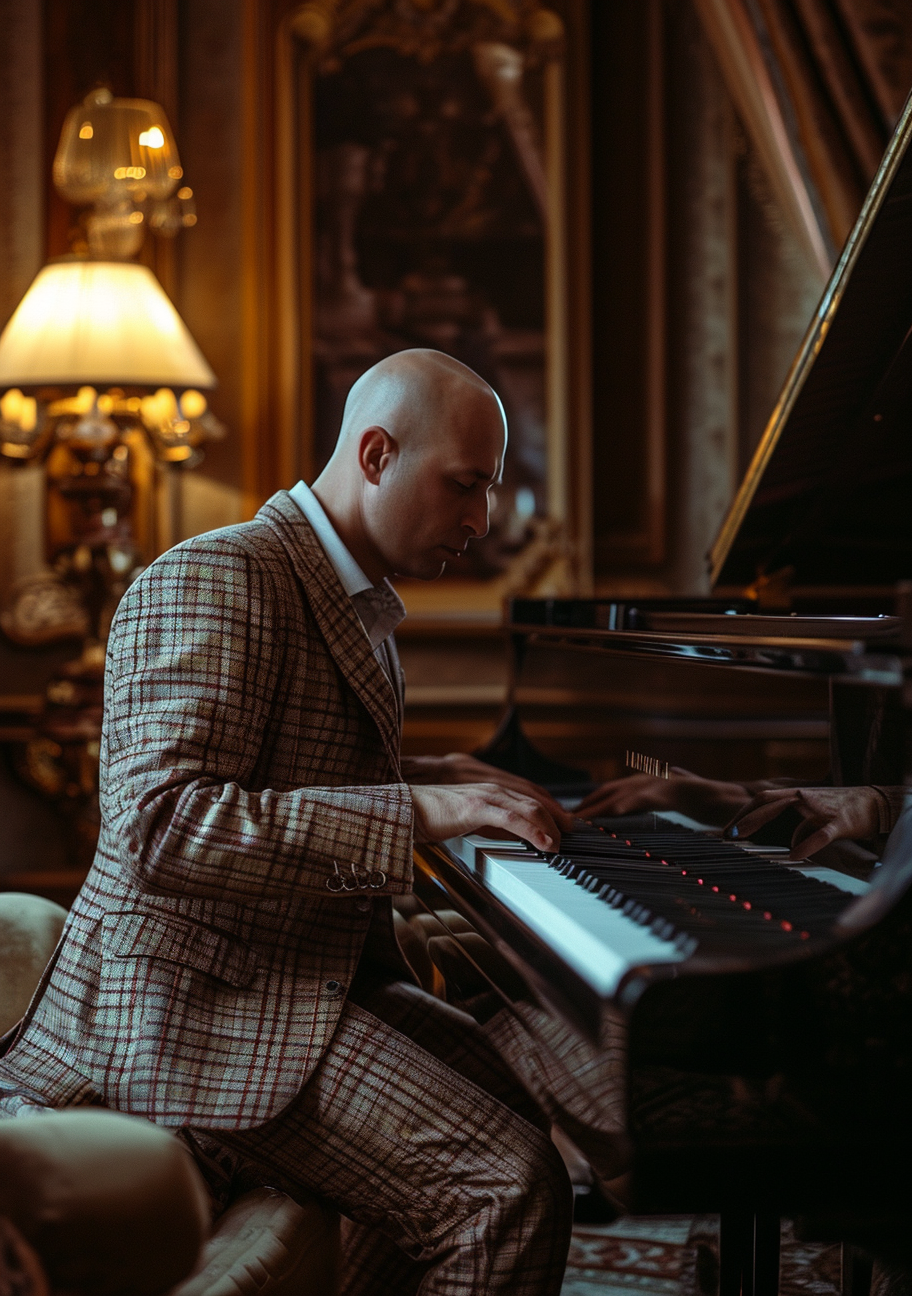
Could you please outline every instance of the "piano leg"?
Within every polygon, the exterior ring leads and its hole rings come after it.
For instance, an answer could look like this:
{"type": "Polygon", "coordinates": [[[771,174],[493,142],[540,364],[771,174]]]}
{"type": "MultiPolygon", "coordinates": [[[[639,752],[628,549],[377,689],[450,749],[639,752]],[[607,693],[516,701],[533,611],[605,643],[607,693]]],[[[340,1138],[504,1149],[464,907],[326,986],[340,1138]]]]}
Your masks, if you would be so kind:
{"type": "Polygon", "coordinates": [[[767,1212],[757,1213],[754,1220],[753,1291],[755,1296],[777,1296],[779,1289],[780,1265],[780,1218],[767,1212]]]}
{"type": "Polygon", "coordinates": [[[720,1296],[777,1296],[779,1287],[780,1221],[778,1216],[765,1212],[754,1214],[747,1210],[731,1210],[720,1215],[720,1296]]]}
{"type": "Polygon", "coordinates": [[[752,1274],[753,1262],[753,1216],[749,1211],[731,1210],[720,1214],[719,1254],[720,1274],[720,1296],[742,1296],[745,1274],[752,1274]]]}
{"type": "Polygon", "coordinates": [[[842,1296],[871,1296],[873,1261],[869,1255],[849,1243],[843,1243],[841,1248],[842,1254],[842,1279],[841,1288],[842,1296]]]}

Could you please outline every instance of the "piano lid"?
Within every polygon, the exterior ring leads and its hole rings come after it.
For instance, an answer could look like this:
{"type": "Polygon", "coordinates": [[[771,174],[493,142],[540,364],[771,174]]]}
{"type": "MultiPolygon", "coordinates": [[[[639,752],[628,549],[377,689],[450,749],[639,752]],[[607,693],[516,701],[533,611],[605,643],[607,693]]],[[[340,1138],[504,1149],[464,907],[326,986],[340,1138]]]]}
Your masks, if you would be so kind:
{"type": "Polygon", "coordinates": [[[790,585],[807,587],[856,586],[889,588],[899,579],[912,578],[912,147],[912,100],[910,96],[860,215],[826,289],[751,464],[708,557],[713,586],[744,589],[759,577],[791,568],[790,585]]]}

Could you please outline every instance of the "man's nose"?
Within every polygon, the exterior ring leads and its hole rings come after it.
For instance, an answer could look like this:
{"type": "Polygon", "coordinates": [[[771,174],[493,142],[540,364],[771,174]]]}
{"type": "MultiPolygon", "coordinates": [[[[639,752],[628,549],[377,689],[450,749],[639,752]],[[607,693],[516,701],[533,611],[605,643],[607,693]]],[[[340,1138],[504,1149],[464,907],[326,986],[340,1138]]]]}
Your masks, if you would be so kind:
{"type": "Polygon", "coordinates": [[[486,492],[481,498],[471,501],[464,516],[463,524],[470,532],[474,538],[481,538],[487,534],[489,529],[489,521],[490,503],[486,492]]]}

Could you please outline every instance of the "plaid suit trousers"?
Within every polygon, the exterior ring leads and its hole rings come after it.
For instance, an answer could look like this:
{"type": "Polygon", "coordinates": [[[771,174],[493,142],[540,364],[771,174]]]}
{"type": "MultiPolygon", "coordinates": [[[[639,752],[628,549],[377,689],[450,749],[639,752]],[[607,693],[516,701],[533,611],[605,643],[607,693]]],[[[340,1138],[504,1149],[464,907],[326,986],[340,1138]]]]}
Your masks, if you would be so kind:
{"type": "Polygon", "coordinates": [[[572,1194],[565,1168],[547,1134],[548,1123],[471,1017],[401,981],[371,988],[355,983],[330,1046],[297,1098],[275,1118],[259,1128],[235,1131],[192,1128],[181,1130],[217,1198],[224,1202],[253,1183],[268,1184],[294,1194],[317,1193],[348,1217],[342,1288],[345,1296],[462,1296],[503,1293],[513,1296],[555,1296],[560,1291],[570,1237],[572,1194]]]}

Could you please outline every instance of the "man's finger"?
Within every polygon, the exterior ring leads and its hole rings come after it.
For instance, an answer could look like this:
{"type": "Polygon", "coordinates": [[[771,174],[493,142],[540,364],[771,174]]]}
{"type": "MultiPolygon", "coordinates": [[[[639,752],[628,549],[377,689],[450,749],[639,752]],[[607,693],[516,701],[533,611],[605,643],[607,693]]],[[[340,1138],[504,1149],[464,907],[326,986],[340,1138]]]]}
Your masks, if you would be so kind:
{"type": "Polygon", "coordinates": [[[788,807],[797,805],[798,799],[792,792],[769,800],[769,793],[761,794],[735,815],[723,830],[723,836],[730,839],[750,836],[762,826],[778,816],[788,807]]]}
{"type": "Polygon", "coordinates": [[[828,845],[840,835],[834,820],[822,823],[818,820],[815,826],[813,821],[800,825],[793,836],[790,854],[790,859],[799,860],[815,854],[828,845]],[[812,828],[810,835],[801,836],[802,829],[807,828],[810,824],[812,828]]]}
{"type": "Polygon", "coordinates": [[[582,800],[577,808],[577,814],[588,816],[600,813],[624,813],[620,806],[638,806],[643,804],[654,796],[654,780],[649,776],[635,775],[629,777],[612,780],[603,784],[582,800]]]}
{"type": "Polygon", "coordinates": [[[562,831],[567,831],[571,825],[573,816],[550,794],[536,785],[531,784],[524,788],[515,789],[522,794],[529,796],[546,809],[555,821],[560,826],[562,831]]]}
{"type": "Polygon", "coordinates": [[[618,780],[612,780],[601,785],[585,796],[579,803],[578,812],[583,812],[591,810],[606,803],[614,795],[618,780]]]}
{"type": "MultiPolygon", "coordinates": [[[[491,815],[491,826],[504,827],[543,850],[556,849],[559,844],[561,831],[555,819],[546,808],[533,798],[492,783],[487,783],[479,786],[479,792],[486,802],[488,809],[482,812],[491,815]]],[[[572,817],[559,810],[562,819],[572,826],[572,817]]]]}
{"type": "Polygon", "coordinates": [[[572,831],[579,816],[575,812],[571,812],[557,804],[553,810],[549,808],[549,812],[561,834],[572,831]]]}
{"type": "Polygon", "coordinates": [[[610,816],[613,812],[614,799],[613,794],[604,798],[590,799],[580,804],[575,812],[577,817],[587,819],[602,816],[610,816]]]}
{"type": "MultiPolygon", "coordinates": [[[[533,799],[547,808],[550,813],[559,821],[566,816],[566,812],[549,792],[543,787],[520,776],[486,766],[480,761],[474,761],[477,770],[470,771],[478,781],[491,782],[510,790],[533,799]]],[[[563,831],[569,830],[569,824],[563,831]]]]}
{"type": "Polygon", "coordinates": [[[491,805],[486,828],[504,830],[520,838],[536,848],[545,851],[556,850],[561,836],[554,825],[548,826],[534,820],[517,809],[506,809],[497,805],[491,805]]]}

